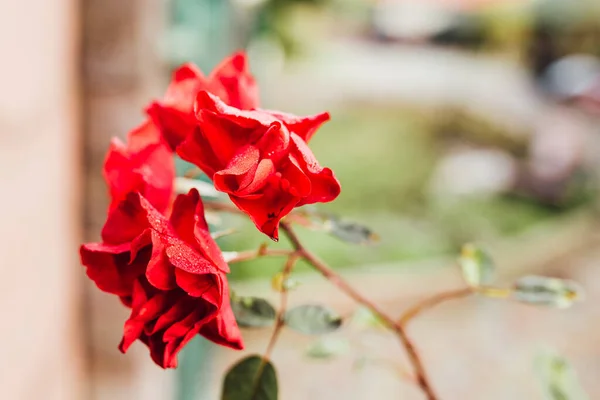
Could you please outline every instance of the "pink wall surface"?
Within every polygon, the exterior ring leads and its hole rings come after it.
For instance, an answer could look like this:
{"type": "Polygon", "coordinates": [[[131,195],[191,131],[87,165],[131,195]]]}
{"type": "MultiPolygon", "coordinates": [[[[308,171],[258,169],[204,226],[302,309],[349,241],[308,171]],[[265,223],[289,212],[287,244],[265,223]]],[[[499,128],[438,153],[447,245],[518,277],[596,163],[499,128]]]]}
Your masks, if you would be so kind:
{"type": "Polygon", "coordinates": [[[86,398],[83,391],[84,379],[79,316],[79,284],[82,276],[77,257],[79,237],[79,179],[77,87],[78,63],[77,0],[0,1],[0,158],[0,320],[0,399],[30,399],[65,400],[86,398]]]}

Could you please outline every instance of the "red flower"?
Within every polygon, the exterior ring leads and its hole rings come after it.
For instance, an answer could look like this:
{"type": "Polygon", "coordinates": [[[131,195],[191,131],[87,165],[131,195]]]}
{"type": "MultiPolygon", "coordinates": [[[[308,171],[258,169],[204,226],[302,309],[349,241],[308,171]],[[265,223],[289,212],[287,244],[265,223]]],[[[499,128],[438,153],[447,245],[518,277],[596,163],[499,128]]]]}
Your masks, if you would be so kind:
{"type": "Polygon", "coordinates": [[[240,109],[250,109],[258,107],[259,101],[258,88],[254,79],[250,73],[245,53],[240,52],[234,54],[220,63],[207,78],[205,77],[198,67],[191,63],[185,64],[175,71],[171,82],[162,101],[152,103],[146,111],[159,125],[165,138],[169,143],[172,149],[176,148],[195,127],[196,121],[193,108],[196,97],[199,91],[206,90],[217,96],[227,104],[240,109]]]}
{"type": "Polygon", "coordinates": [[[148,121],[129,132],[127,144],[122,143],[118,138],[113,139],[105,160],[103,173],[109,188],[111,199],[110,210],[114,209],[131,192],[138,192],[143,196],[160,212],[165,212],[168,208],[172,199],[173,183],[175,176],[175,168],[173,154],[161,138],[160,132],[154,123],[148,121]]]}
{"type": "Polygon", "coordinates": [[[258,229],[277,241],[279,221],[295,207],[311,203],[332,201],[340,194],[340,184],[330,169],[321,167],[306,143],[322,123],[329,119],[328,112],[309,117],[301,117],[265,110],[244,111],[227,105],[215,96],[205,91],[199,93],[196,106],[198,126],[176,150],[180,157],[195,164],[213,179],[216,189],[228,193],[232,201],[243,211],[248,214],[258,229]]]}
{"type": "Polygon", "coordinates": [[[229,270],[221,252],[210,235],[204,216],[203,206],[197,191],[193,190],[187,195],[179,195],[174,203],[171,215],[168,220],[143,197],[137,193],[130,193],[110,214],[102,231],[102,243],[93,243],[82,245],[80,252],[82,262],[87,268],[87,274],[101,290],[119,296],[125,305],[132,308],[130,317],[125,324],[123,338],[119,347],[124,353],[137,338],[148,346],[153,360],[164,369],[177,367],[177,353],[197,334],[201,334],[213,342],[236,349],[243,348],[242,340],[230,306],[228,285],[225,274],[229,270]]]}

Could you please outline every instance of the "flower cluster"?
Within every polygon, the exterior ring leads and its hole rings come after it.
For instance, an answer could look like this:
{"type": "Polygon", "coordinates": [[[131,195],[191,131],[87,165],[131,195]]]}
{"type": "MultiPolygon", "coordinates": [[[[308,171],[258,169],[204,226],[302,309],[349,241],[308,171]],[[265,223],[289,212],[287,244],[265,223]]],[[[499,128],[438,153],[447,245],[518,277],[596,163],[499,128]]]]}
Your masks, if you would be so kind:
{"type": "Polygon", "coordinates": [[[163,99],[152,103],[146,108],[147,120],[128,134],[127,143],[114,138],[106,157],[103,171],[111,199],[107,220],[101,232],[102,242],[82,244],[79,255],[88,275],[101,290],[119,296],[123,304],[131,309],[119,348],[124,353],[137,338],[148,346],[153,360],[164,369],[177,367],[177,354],[197,333],[216,343],[235,349],[243,348],[241,336],[231,309],[226,275],[229,268],[206,223],[202,201],[197,190],[174,196],[175,162],[176,155],[196,165],[212,180],[216,189],[228,194],[232,202],[250,218],[261,232],[277,241],[279,221],[296,207],[312,203],[333,201],[340,192],[340,185],[331,170],[320,166],[307,144],[318,128],[329,119],[328,113],[304,117],[259,108],[258,88],[249,70],[245,54],[237,53],[223,61],[207,78],[195,65],[187,64],[177,69],[163,99]]]}

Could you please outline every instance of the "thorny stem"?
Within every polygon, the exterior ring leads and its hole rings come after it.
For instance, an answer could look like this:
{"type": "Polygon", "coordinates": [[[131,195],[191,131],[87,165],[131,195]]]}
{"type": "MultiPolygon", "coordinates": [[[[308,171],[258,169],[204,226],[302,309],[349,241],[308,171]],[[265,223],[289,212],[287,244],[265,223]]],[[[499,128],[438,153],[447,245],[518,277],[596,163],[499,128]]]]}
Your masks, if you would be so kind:
{"type": "MultiPolygon", "coordinates": [[[[285,324],[284,316],[287,309],[288,291],[284,284],[283,286],[282,284],[280,300],[280,304],[276,319],[275,326],[266,350],[262,358],[268,361],[281,331],[285,324]]],[[[297,261],[300,257],[300,253],[292,252],[289,256],[282,272],[282,276],[284,280],[288,278],[294,267],[297,261]]]]}
{"type": "MultiPolygon", "coordinates": [[[[295,251],[289,259],[284,270],[291,272],[297,258],[303,258],[327,279],[354,300],[367,308],[376,315],[392,330],[396,333],[407,353],[414,370],[416,381],[428,400],[438,400],[429,382],[419,354],[407,333],[405,327],[384,312],[375,304],[365,298],[359,293],[339,275],[329,267],[315,255],[303,246],[289,222],[281,221],[280,228],[289,239],[295,251]]],[[[224,203],[206,201],[204,204],[206,208],[216,211],[222,211],[239,214],[243,213],[233,205],[224,203]]],[[[267,360],[278,337],[283,324],[282,318],[283,314],[280,310],[273,333],[263,360],[267,360]]],[[[282,305],[287,306],[287,293],[282,291],[282,305]]]]}
{"type": "Polygon", "coordinates": [[[479,286],[475,287],[469,287],[440,293],[420,301],[404,312],[397,322],[405,327],[410,321],[423,312],[447,301],[451,300],[464,298],[477,293],[482,294],[488,297],[503,298],[508,298],[512,293],[512,289],[499,288],[486,286],[479,286]]]}
{"type": "Polygon", "coordinates": [[[375,359],[377,358],[370,359],[366,358],[362,361],[365,363],[368,363],[372,365],[384,367],[389,368],[396,372],[400,378],[408,382],[412,383],[416,383],[415,377],[408,371],[401,367],[400,367],[391,361],[386,359],[375,359]]]}
{"type": "Polygon", "coordinates": [[[202,175],[202,171],[197,167],[193,167],[187,170],[186,170],[183,176],[183,177],[191,179],[199,176],[202,175]]]}
{"type": "Polygon", "coordinates": [[[396,333],[407,353],[414,370],[417,383],[426,396],[428,400],[437,400],[437,397],[433,391],[426,374],[421,358],[406,331],[404,326],[389,316],[376,305],[364,297],[359,293],[339,275],[329,267],[321,260],[303,246],[298,237],[289,223],[281,220],[280,227],[289,239],[296,252],[332,283],[354,300],[367,308],[376,315],[392,330],[396,333]]]}
{"type": "Polygon", "coordinates": [[[211,237],[215,240],[219,239],[223,237],[228,236],[237,232],[238,231],[234,228],[229,228],[231,229],[228,229],[211,233],[211,237]]]}
{"type": "MultiPolygon", "coordinates": [[[[281,290],[280,306],[277,314],[274,328],[265,352],[263,355],[261,363],[257,369],[255,376],[255,381],[251,399],[255,399],[259,389],[260,378],[264,370],[265,366],[270,359],[271,354],[278,339],[281,331],[285,324],[284,316],[287,308],[287,289],[283,286],[281,290]]],[[[291,252],[282,271],[284,279],[288,277],[292,271],[296,263],[300,256],[297,252],[291,252]]]]}
{"type": "Polygon", "coordinates": [[[205,209],[216,211],[222,211],[234,214],[245,214],[241,211],[235,205],[218,201],[211,201],[202,199],[205,209]]]}
{"type": "Polygon", "coordinates": [[[463,298],[475,293],[478,290],[470,287],[446,292],[434,295],[419,302],[404,312],[398,321],[398,324],[405,326],[414,318],[423,312],[449,300],[463,298]]]}

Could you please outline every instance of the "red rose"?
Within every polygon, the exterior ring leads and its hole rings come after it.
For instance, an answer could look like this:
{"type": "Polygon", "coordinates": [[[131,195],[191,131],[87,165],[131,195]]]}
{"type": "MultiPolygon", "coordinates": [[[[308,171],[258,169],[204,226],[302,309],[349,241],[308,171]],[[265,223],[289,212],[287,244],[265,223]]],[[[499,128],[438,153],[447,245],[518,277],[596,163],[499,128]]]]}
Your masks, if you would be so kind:
{"type": "Polygon", "coordinates": [[[103,172],[109,188],[111,199],[110,210],[114,208],[131,192],[138,192],[143,196],[160,212],[165,212],[170,205],[173,194],[173,183],[175,176],[175,168],[173,154],[161,138],[160,132],[154,123],[148,121],[128,133],[127,144],[122,143],[118,138],[113,139],[105,160],[103,172]]]}
{"type": "Polygon", "coordinates": [[[259,103],[258,88],[254,79],[250,73],[245,53],[241,52],[232,55],[217,66],[209,76],[205,77],[198,67],[191,63],[185,64],[175,71],[171,82],[162,101],[152,103],[146,111],[159,125],[165,138],[174,150],[195,127],[196,122],[193,110],[195,100],[199,91],[206,90],[217,96],[227,104],[242,109],[250,109],[258,107],[259,103]]]}
{"type": "Polygon", "coordinates": [[[195,164],[213,179],[216,189],[228,193],[232,201],[243,211],[248,214],[258,229],[277,241],[279,221],[295,207],[311,203],[332,201],[340,194],[340,184],[330,169],[321,167],[306,143],[321,124],[329,119],[328,112],[309,117],[300,117],[267,110],[244,111],[227,105],[217,97],[203,90],[198,95],[196,107],[198,126],[176,150],[180,157],[195,164]]]}
{"type": "Polygon", "coordinates": [[[123,338],[119,347],[124,353],[137,338],[148,346],[153,360],[164,369],[177,367],[177,353],[197,334],[201,334],[213,342],[236,349],[243,348],[242,339],[230,306],[228,285],[225,275],[229,270],[217,245],[211,237],[205,220],[203,206],[197,191],[193,190],[187,195],[181,195],[176,198],[169,220],[160,213],[140,194],[131,192],[117,207],[112,210],[102,231],[102,243],[93,243],[82,245],[80,252],[82,263],[87,269],[87,274],[101,290],[119,296],[125,305],[132,308],[131,316],[125,324],[123,338]]]}

